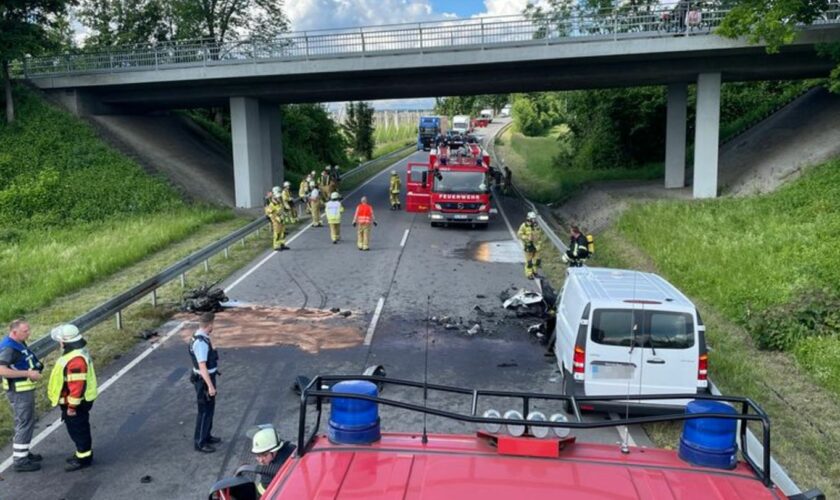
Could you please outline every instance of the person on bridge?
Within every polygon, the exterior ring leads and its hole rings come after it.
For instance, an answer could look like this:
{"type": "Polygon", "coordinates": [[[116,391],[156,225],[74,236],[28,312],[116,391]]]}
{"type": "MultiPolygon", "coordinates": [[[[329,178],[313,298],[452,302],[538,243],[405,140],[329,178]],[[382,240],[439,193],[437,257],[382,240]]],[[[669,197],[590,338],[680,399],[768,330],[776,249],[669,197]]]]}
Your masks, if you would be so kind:
{"type": "Polygon", "coordinates": [[[273,479],[282,466],[295,450],[295,446],[288,442],[281,440],[274,426],[269,424],[257,426],[252,438],[252,453],[256,456],[256,460],[259,465],[255,470],[256,474],[255,486],[259,497],[263,495],[273,479]]]}
{"type": "Polygon", "coordinates": [[[399,210],[401,207],[400,199],[401,185],[400,177],[394,169],[391,172],[389,187],[390,202],[391,206],[391,210],[399,210]]]}
{"type": "Polygon", "coordinates": [[[335,244],[340,240],[340,233],[341,215],[344,211],[344,208],[340,200],[340,195],[336,190],[331,195],[331,200],[325,205],[325,212],[331,235],[332,243],[335,244]]]}
{"type": "Polygon", "coordinates": [[[568,263],[570,267],[581,267],[590,255],[587,237],[581,233],[580,228],[576,225],[571,225],[570,240],[569,247],[563,257],[564,262],[568,263]]]}
{"type": "Polygon", "coordinates": [[[9,327],[9,334],[0,341],[0,374],[3,378],[2,385],[5,391],[14,415],[13,462],[13,470],[20,472],[36,471],[40,469],[41,456],[30,452],[30,444],[35,424],[35,395],[36,383],[41,377],[43,365],[27,347],[26,342],[30,335],[30,327],[26,320],[20,318],[12,321],[9,327]]]}
{"type": "Polygon", "coordinates": [[[293,224],[297,222],[297,219],[294,208],[294,201],[291,192],[291,184],[289,181],[285,181],[283,185],[282,196],[282,200],[285,218],[284,221],[287,224],[293,224]]]}
{"type": "Polygon", "coordinates": [[[314,181],[310,183],[310,189],[308,197],[309,201],[310,212],[312,216],[312,227],[322,227],[320,208],[321,206],[321,194],[314,181]]]}
{"type": "Polygon", "coordinates": [[[271,222],[273,237],[272,246],[275,251],[282,251],[290,248],[285,245],[285,222],[287,217],[285,205],[282,198],[283,194],[278,187],[274,187],[272,191],[272,195],[268,205],[265,208],[265,213],[271,222]]]}
{"type": "Polygon", "coordinates": [[[78,328],[72,324],[63,324],[51,330],[50,337],[60,345],[62,354],[56,361],[51,373],[48,385],[48,399],[53,406],[60,405],[62,420],[65,424],[68,433],[76,448],[75,454],[66,460],[65,471],[74,471],[91,466],[93,461],[91,433],[89,419],[89,413],[98,393],[94,365],[78,328]]]}
{"type": "Polygon", "coordinates": [[[357,206],[353,220],[353,226],[357,228],[357,246],[359,250],[368,251],[370,239],[371,225],[377,225],[372,207],[368,203],[366,196],[363,196],[359,205],[357,206]]]}
{"type": "Polygon", "coordinates": [[[212,430],[217,392],[216,385],[216,379],[218,371],[218,353],[213,347],[210,335],[213,331],[215,317],[212,312],[204,312],[199,319],[199,326],[189,342],[189,352],[192,363],[192,370],[191,381],[195,388],[197,400],[197,414],[194,435],[194,450],[204,453],[211,453],[215,452],[214,444],[220,443],[221,439],[212,435],[212,430]]]}
{"type": "Polygon", "coordinates": [[[525,254],[525,276],[529,279],[534,279],[537,271],[541,266],[540,252],[542,237],[542,231],[537,222],[535,212],[528,212],[526,219],[519,228],[517,235],[522,243],[525,254]]]}

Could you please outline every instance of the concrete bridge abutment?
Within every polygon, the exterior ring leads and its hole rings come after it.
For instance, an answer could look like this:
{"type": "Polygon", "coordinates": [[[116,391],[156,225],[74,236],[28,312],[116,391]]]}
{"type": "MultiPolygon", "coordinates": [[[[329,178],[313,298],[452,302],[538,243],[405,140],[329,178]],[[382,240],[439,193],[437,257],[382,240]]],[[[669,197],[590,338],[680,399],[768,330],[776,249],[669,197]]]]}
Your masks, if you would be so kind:
{"type": "Polygon", "coordinates": [[[248,97],[231,97],[230,102],[235,192],[235,205],[241,208],[254,208],[262,206],[265,194],[275,185],[281,185],[284,177],[280,113],[278,105],[248,97]]]}

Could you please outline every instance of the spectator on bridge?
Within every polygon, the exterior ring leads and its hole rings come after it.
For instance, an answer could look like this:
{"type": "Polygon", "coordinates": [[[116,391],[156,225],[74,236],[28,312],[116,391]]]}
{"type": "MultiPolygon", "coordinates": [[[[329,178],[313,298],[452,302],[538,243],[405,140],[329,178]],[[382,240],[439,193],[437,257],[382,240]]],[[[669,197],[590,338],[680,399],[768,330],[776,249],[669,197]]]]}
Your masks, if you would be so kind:
{"type": "Polygon", "coordinates": [[[56,361],[51,373],[48,385],[48,399],[53,406],[60,405],[62,420],[65,424],[68,433],[76,448],[74,455],[68,459],[65,467],[65,471],[74,471],[91,466],[93,461],[91,433],[89,419],[89,412],[98,393],[96,375],[90,355],[86,347],[86,342],[82,337],[78,328],[72,324],[63,324],[53,329],[50,334],[52,339],[59,343],[62,354],[56,361]]]}
{"type": "Polygon", "coordinates": [[[35,424],[35,395],[36,383],[41,377],[43,365],[28,348],[26,341],[30,335],[30,327],[26,320],[20,318],[12,321],[9,327],[9,334],[0,341],[0,374],[3,378],[2,384],[14,415],[13,468],[16,472],[36,471],[40,469],[41,456],[30,452],[30,444],[35,424]]]}
{"type": "Polygon", "coordinates": [[[255,470],[257,476],[255,482],[256,490],[259,497],[263,495],[273,479],[282,466],[295,450],[295,446],[288,442],[281,440],[274,426],[270,424],[265,424],[257,427],[252,436],[252,453],[256,456],[256,460],[259,465],[255,470]]]}
{"type": "Polygon", "coordinates": [[[325,212],[331,235],[332,243],[335,244],[340,240],[340,233],[341,215],[344,211],[344,208],[340,200],[340,194],[335,190],[331,195],[331,200],[325,205],[325,212]]]}
{"type": "Polygon", "coordinates": [[[686,27],[686,18],[690,9],[690,0],[679,0],[674,7],[673,14],[674,19],[678,26],[678,31],[685,31],[686,27]]]}
{"type": "Polygon", "coordinates": [[[322,227],[320,208],[321,206],[321,194],[315,183],[316,182],[310,182],[310,189],[308,197],[309,202],[310,212],[312,215],[312,227],[322,227]]]}
{"type": "Polygon", "coordinates": [[[368,203],[366,196],[363,196],[359,205],[357,206],[353,220],[353,226],[357,228],[357,246],[361,251],[369,251],[370,234],[371,230],[371,224],[377,225],[372,207],[368,203]]]}
{"type": "Polygon", "coordinates": [[[213,347],[210,337],[214,326],[214,313],[206,312],[199,317],[199,326],[189,342],[189,352],[192,363],[192,370],[191,381],[195,387],[197,402],[197,414],[194,435],[194,450],[204,453],[212,453],[216,451],[214,444],[220,443],[221,439],[212,435],[212,430],[217,392],[216,383],[218,364],[218,353],[213,347]]]}
{"type": "Polygon", "coordinates": [[[537,222],[535,212],[527,212],[526,221],[522,223],[518,230],[517,235],[522,243],[525,256],[525,276],[529,279],[534,279],[538,269],[541,267],[540,250],[542,238],[542,231],[537,222]]]}
{"type": "Polygon", "coordinates": [[[401,207],[400,199],[401,187],[401,183],[400,178],[396,171],[392,169],[389,184],[389,196],[390,200],[391,210],[399,210],[401,207]]]}

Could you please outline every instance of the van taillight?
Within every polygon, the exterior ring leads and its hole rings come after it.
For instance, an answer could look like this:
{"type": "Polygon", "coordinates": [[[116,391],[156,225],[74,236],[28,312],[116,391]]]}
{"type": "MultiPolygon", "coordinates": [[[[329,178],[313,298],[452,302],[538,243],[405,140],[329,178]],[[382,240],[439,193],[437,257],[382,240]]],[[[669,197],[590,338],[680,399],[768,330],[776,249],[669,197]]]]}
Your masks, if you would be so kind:
{"type": "Polygon", "coordinates": [[[705,387],[707,386],[708,374],[708,354],[703,354],[699,356],[698,369],[698,373],[697,377],[698,381],[698,386],[705,387]]]}
{"type": "Polygon", "coordinates": [[[573,361],[573,369],[574,379],[579,380],[583,380],[584,376],[585,360],[585,351],[580,347],[576,346],[574,350],[573,361]]]}

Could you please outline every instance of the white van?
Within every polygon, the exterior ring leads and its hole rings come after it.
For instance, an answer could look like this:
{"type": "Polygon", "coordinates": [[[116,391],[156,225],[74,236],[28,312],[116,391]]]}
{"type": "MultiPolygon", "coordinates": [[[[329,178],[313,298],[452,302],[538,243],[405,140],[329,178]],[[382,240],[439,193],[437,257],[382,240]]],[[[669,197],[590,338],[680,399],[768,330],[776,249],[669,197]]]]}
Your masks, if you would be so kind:
{"type": "Polygon", "coordinates": [[[469,132],[471,123],[471,120],[470,116],[464,115],[457,115],[453,117],[451,130],[461,134],[465,134],[469,132]]]}
{"type": "Polygon", "coordinates": [[[557,316],[554,351],[563,377],[563,390],[566,395],[585,396],[625,396],[621,402],[579,403],[582,410],[624,410],[629,402],[635,410],[672,408],[684,406],[688,399],[640,401],[632,396],[651,394],[694,394],[708,392],[705,328],[694,304],[670,283],[655,274],[616,269],[580,267],[568,269],[566,279],[556,305],[557,316]]]}

